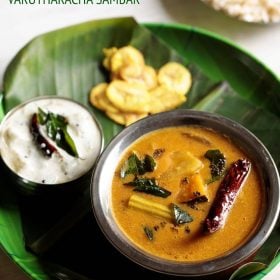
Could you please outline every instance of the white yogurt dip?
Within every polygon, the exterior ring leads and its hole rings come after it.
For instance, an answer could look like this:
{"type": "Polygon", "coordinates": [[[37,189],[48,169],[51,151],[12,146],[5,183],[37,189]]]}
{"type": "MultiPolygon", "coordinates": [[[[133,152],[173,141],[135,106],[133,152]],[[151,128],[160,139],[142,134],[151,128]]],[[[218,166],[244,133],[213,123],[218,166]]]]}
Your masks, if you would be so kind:
{"type": "Polygon", "coordinates": [[[2,159],[9,168],[18,175],[23,178],[33,182],[47,184],[59,184],[71,181],[80,177],[90,170],[99,154],[102,147],[102,137],[100,129],[93,117],[84,107],[73,101],[57,97],[47,97],[33,100],[22,105],[13,110],[2,122],[0,132],[0,151],[2,159]],[[61,115],[68,120],[67,131],[75,143],[79,157],[75,157],[70,155],[64,150],[60,148],[48,137],[44,128],[40,126],[40,133],[58,150],[50,157],[46,157],[36,144],[32,135],[30,127],[33,114],[38,112],[40,107],[43,111],[61,115]]]}

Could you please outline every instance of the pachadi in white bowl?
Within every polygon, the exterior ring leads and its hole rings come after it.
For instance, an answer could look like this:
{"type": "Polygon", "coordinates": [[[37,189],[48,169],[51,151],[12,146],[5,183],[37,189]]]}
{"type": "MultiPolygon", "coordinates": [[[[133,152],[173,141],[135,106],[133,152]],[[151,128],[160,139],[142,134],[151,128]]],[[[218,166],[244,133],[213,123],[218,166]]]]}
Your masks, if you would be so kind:
{"type": "Polygon", "coordinates": [[[6,168],[16,180],[20,187],[20,190],[28,194],[39,193],[43,191],[72,188],[69,184],[81,179],[91,170],[102,149],[103,143],[102,131],[95,117],[90,113],[86,107],[72,100],[54,96],[47,96],[32,99],[12,109],[4,118],[1,124],[0,131],[0,149],[2,162],[6,168]]]}

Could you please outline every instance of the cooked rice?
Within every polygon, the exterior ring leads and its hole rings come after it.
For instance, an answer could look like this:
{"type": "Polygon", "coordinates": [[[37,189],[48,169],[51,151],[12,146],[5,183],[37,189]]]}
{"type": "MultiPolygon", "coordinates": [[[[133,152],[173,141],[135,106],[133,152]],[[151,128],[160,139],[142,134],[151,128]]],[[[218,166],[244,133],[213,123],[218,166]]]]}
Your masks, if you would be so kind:
{"type": "Polygon", "coordinates": [[[280,20],[280,0],[202,0],[211,5],[217,10],[221,10],[232,16],[248,22],[262,22],[266,23],[271,22],[276,22],[280,20]]]}

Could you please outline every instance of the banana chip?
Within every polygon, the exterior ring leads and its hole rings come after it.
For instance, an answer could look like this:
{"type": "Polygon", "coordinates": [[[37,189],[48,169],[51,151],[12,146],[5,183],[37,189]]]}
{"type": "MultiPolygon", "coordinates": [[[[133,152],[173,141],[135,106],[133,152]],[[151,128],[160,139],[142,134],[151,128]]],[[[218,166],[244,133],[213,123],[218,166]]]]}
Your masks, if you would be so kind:
{"type": "Polygon", "coordinates": [[[110,71],[114,73],[119,73],[122,68],[127,66],[136,65],[136,70],[140,72],[136,75],[140,75],[145,64],[144,58],[141,52],[139,51],[135,48],[131,46],[127,46],[117,50],[117,51],[113,53],[110,59],[110,71]]]}
{"type": "Polygon", "coordinates": [[[137,65],[128,65],[130,66],[123,67],[120,69],[118,75],[119,75],[119,79],[123,80],[127,82],[138,82],[144,84],[143,78],[142,76],[144,68],[144,67],[137,65]]]}
{"type": "Polygon", "coordinates": [[[187,93],[191,86],[191,75],[188,69],[187,69],[182,65],[176,62],[170,62],[161,67],[158,74],[158,80],[160,85],[164,85],[168,88],[175,91],[175,92],[179,94],[184,95],[187,93]]]}
{"type": "Polygon", "coordinates": [[[104,52],[105,57],[103,61],[103,65],[106,69],[110,71],[111,67],[111,60],[112,56],[116,53],[118,49],[115,47],[107,49],[105,49],[107,48],[103,49],[103,54],[104,52]]]}
{"type": "Polygon", "coordinates": [[[149,113],[150,96],[148,92],[144,86],[138,83],[130,83],[120,80],[116,80],[111,82],[107,89],[106,93],[108,98],[113,105],[120,110],[125,112],[144,113],[149,113]]]}
{"type": "Polygon", "coordinates": [[[161,85],[150,91],[150,95],[151,99],[150,108],[149,112],[153,114],[173,109],[177,107],[186,101],[186,96],[184,95],[178,94],[174,91],[163,85],[161,85]]]}
{"type": "Polygon", "coordinates": [[[147,116],[148,115],[147,113],[143,113],[139,114],[134,113],[118,112],[119,113],[106,112],[106,115],[117,123],[123,125],[127,126],[147,116]]]}
{"type": "Polygon", "coordinates": [[[111,119],[117,123],[123,125],[127,124],[126,123],[126,121],[124,115],[119,112],[115,113],[110,112],[106,111],[106,115],[111,119]]]}
{"type": "Polygon", "coordinates": [[[158,73],[153,67],[146,65],[143,55],[139,50],[131,46],[125,46],[121,48],[114,47],[103,50],[105,57],[103,61],[103,66],[109,71],[111,83],[102,83],[94,87],[91,91],[89,99],[92,105],[105,112],[107,116],[117,123],[127,126],[138,120],[143,118],[148,115],[173,109],[179,106],[187,100],[186,95],[190,88],[192,83],[190,71],[182,65],[176,62],[170,62],[161,67],[158,73]]]}
{"type": "Polygon", "coordinates": [[[100,84],[99,84],[93,88],[91,90],[89,97],[89,99],[92,105],[93,105],[97,108],[101,110],[105,109],[99,104],[99,102],[100,96],[105,92],[108,85],[107,83],[102,83],[100,84]]]}
{"type": "Polygon", "coordinates": [[[108,85],[107,83],[103,83],[99,84],[92,89],[90,95],[90,102],[97,108],[103,111],[108,111],[113,113],[117,113],[119,110],[111,103],[107,97],[106,92],[108,85]]]}
{"type": "Polygon", "coordinates": [[[126,67],[120,70],[120,78],[128,82],[139,83],[143,85],[149,90],[155,88],[157,85],[157,74],[155,70],[150,66],[145,65],[143,68],[141,66],[141,73],[138,66],[133,65],[133,66],[126,67]]]}
{"type": "Polygon", "coordinates": [[[140,114],[132,113],[126,113],[124,114],[125,120],[125,125],[127,126],[135,122],[148,116],[148,114],[146,113],[138,113],[140,114]]]}

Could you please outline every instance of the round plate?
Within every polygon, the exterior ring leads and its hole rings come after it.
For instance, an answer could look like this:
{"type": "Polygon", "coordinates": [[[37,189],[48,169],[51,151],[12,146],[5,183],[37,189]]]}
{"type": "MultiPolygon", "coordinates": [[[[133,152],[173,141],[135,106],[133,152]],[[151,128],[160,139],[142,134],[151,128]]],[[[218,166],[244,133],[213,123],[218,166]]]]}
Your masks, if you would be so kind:
{"type": "MultiPolygon", "coordinates": [[[[144,25],[164,42],[175,49],[185,60],[199,69],[197,80],[210,79],[216,85],[213,89],[198,100],[190,98],[189,102],[197,109],[219,113],[238,121],[255,133],[269,149],[279,167],[279,153],[278,136],[280,132],[280,82],[272,72],[256,59],[230,42],[214,34],[188,26],[172,24],[155,24],[144,25]],[[228,83],[220,84],[221,80],[228,83]]],[[[8,67],[4,77],[5,107],[8,110],[17,104],[30,97],[58,92],[65,97],[69,91],[74,98],[87,105],[89,86],[95,78],[102,78],[97,70],[99,65],[94,62],[88,64],[88,56],[97,61],[102,60],[102,52],[98,55],[88,45],[100,50],[105,46],[104,39],[113,44],[116,39],[121,46],[129,42],[142,45],[137,35],[139,31],[135,22],[131,19],[113,19],[115,20],[94,21],[52,32],[38,37],[20,51],[12,63],[8,67]],[[71,40],[71,48],[65,47],[66,42],[71,40]],[[79,57],[72,51],[76,48],[80,52],[79,57]],[[92,39],[92,34],[98,39],[95,43],[92,39]],[[85,46],[82,53],[80,43],[85,46]],[[80,91],[85,95],[74,95],[80,91]]],[[[9,185],[2,180],[0,191],[0,243],[5,250],[18,265],[33,279],[43,280],[49,279],[50,275],[40,263],[40,259],[28,252],[25,248],[23,232],[18,202],[9,185]]],[[[94,111],[102,126],[107,143],[122,127],[115,125],[105,117],[101,112],[94,111]]],[[[150,47],[145,49],[147,54],[156,62],[157,47],[153,48],[154,40],[150,40],[148,31],[143,30],[142,40],[146,38],[150,47]]],[[[200,82],[201,88],[197,87],[195,92],[202,92],[204,87],[200,82]]],[[[280,260],[279,256],[272,265],[276,265],[280,260]]],[[[173,58],[168,54],[166,58],[173,58]]]]}

